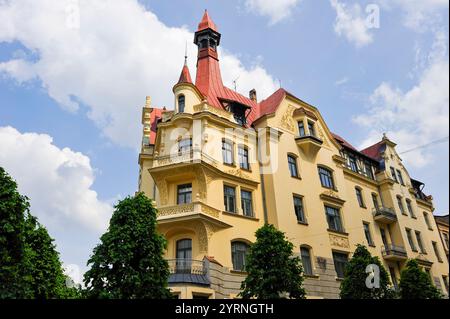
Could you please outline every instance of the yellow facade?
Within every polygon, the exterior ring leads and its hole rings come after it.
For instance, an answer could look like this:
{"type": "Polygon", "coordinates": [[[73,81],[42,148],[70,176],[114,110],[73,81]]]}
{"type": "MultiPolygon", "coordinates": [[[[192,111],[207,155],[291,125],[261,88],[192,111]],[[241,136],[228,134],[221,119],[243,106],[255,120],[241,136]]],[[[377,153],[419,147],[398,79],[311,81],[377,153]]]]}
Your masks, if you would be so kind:
{"type": "Polygon", "coordinates": [[[150,131],[156,110],[148,99],[142,115],[144,141],[139,159],[140,170],[139,189],[155,201],[159,210],[158,229],[168,240],[167,258],[173,275],[170,286],[175,294],[181,298],[235,298],[245,274],[238,266],[242,245],[233,243],[251,244],[255,239],[255,231],[267,222],[282,230],[295,247],[296,255],[308,251],[311,268],[304,285],[310,298],[338,298],[340,280],[335,268],[336,260],[345,256],[349,259],[357,244],[366,245],[372,254],[380,258],[393,279],[398,282],[401,270],[408,258],[417,258],[432,277],[435,284],[447,295],[444,280],[448,278],[449,266],[433,214],[433,202],[418,189],[417,182],[411,179],[396,150],[395,144],[386,137],[380,142],[380,159],[375,159],[355,150],[331,133],[317,108],[308,104],[286,92],[274,110],[259,117],[247,128],[240,125],[229,110],[216,108],[193,83],[179,83],[173,88],[174,100],[173,111],[160,111],[153,140],[150,131]],[[333,187],[324,187],[319,176],[320,167],[332,174],[333,187]],[[234,192],[232,197],[235,212],[226,212],[225,190],[234,192]],[[249,168],[241,168],[239,154],[243,148],[247,149],[249,168]],[[304,219],[295,215],[294,198],[301,199],[304,219]],[[223,148],[224,140],[231,148],[232,163],[226,164],[223,148]],[[331,223],[339,229],[331,229],[325,207],[331,212],[338,212],[340,223],[336,217],[331,223]],[[288,157],[295,160],[298,174],[292,178],[288,157]],[[391,174],[391,167],[400,172],[402,180],[391,174]],[[180,97],[184,95],[184,110],[180,111],[180,97]],[[179,262],[188,255],[192,262],[179,262]],[[366,234],[368,230],[372,239],[369,244],[366,234]],[[304,132],[300,132],[299,123],[303,123],[304,132]],[[411,233],[411,244],[407,232],[411,233]]]}

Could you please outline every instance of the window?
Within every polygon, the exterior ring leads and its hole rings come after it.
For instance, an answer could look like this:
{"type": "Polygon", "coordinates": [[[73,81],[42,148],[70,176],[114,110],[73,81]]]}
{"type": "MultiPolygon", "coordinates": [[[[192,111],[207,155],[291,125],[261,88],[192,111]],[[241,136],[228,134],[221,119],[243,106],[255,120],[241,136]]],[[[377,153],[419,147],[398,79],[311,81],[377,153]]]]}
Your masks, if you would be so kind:
{"type": "Polygon", "coordinates": [[[315,137],[316,136],[315,127],[315,126],[314,122],[310,121],[308,121],[308,127],[309,133],[310,135],[315,137]]]}
{"type": "Polygon", "coordinates": [[[424,248],[421,236],[421,233],[419,231],[415,231],[416,238],[418,246],[420,250],[420,253],[425,254],[426,254],[426,252],[424,248]]]}
{"type": "Polygon", "coordinates": [[[293,198],[294,208],[297,219],[298,222],[302,223],[306,223],[306,220],[304,212],[303,201],[302,197],[298,196],[294,196],[293,198]]]}
{"type": "Polygon", "coordinates": [[[423,212],[424,218],[427,225],[428,229],[432,230],[432,227],[430,222],[428,213],[427,212],[423,212]]]}
{"type": "Polygon", "coordinates": [[[233,270],[238,271],[245,271],[246,257],[249,247],[246,243],[237,241],[238,242],[232,242],[231,246],[232,248],[232,256],[233,270]]]}
{"type": "Polygon", "coordinates": [[[396,172],[397,170],[398,181],[399,181],[401,185],[405,185],[404,182],[403,177],[401,171],[397,169],[396,172]]]}
{"type": "Polygon", "coordinates": [[[298,177],[297,160],[294,156],[290,155],[288,155],[288,163],[291,176],[292,177],[298,177]]]}
{"type": "Polygon", "coordinates": [[[402,198],[399,196],[397,196],[397,198],[398,206],[400,210],[403,215],[406,215],[405,209],[404,208],[402,198]]]}
{"type": "Polygon", "coordinates": [[[181,94],[181,95],[178,96],[178,109],[179,113],[183,113],[185,109],[185,96],[181,94]]]}
{"type": "Polygon", "coordinates": [[[249,162],[248,149],[242,146],[241,145],[238,149],[238,153],[239,163],[241,169],[249,170],[250,169],[249,162]]]}
{"type": "Polygon", "coordinates": [[[330,230],[338,231],[339,232],[344,232],[343,228],[340,214],[339,209],[333,207],[325,206],[326,217],[327,219],[328,225],[330,230]]]}
{"type": "Polygon", "coordinates": [[[192,240],[190,239],[181,239],[183,240],[178,240],[176,243],[176,273],[182,273],[189,274],[191,273],[192,255],[192,240]]]}
{"type": "Polygon", "coordinates": [[[394,181],[398,183],[398,181],[395,170],[392,166],[391,168],[390,166],[391,176],[392,177],[394,181]]]}
{"type": "Polygon", "coordinates": [[[376,210],[377,211],[379,210],[379,206],[378,197],[376,194],[372,193],[372,199],[374,206],[374,207],[376,210]]]}
{"type": "Polygon", "coordinates": [[[353,155],[349,155],[349,161],[350,169],[355,172],[358,172],[357,162],[355,157],[353,155]]]}
{"type": "Polygon", "coordinates": [[[370,163],[366,162],[365,165],[365,170],[367,177],[368,177],[373,180],[374,178],[374,177],[372,169],[372,165],[370,163]]]}
{"type": "Polygon", "coordinates": [[[300,121],[298,122],[299,136],[302,137],[306,135],[304,124],[304,122],[303,121],[300,121]]]}
{"type": "Polygon", "coordinates": [[[252,193],[248,191],[242,190],[241,191],[241,204],[242,210],[244,215],[249,217],[253,217],[252,200],[252,193]]]}
{"type": "Polygon", "coordinates": [[[328,188],[330,189],[334,189],[334,183],[332,173],[331,171],[325,168],[321,167],[319,167],[318,170],[321,183],[322,187],[328,188]]]}
{"type": "Polygon", "coordinates": [[[222,141],[222,146],[223,162],[226,164],[232,165],[234,161],[233,160],[233,147],[232,143],[228,142],[225,140],[222,141]]]}
{"type": "Polygon", "coordinates": [[[447,295],[448,294],[450,293],[449,288],[449,286],[448,277],[444,275],[442,277],[446,291],[447,291],[447,295]]]}
{"type": "Polygon", "coordinates": [[[186,138],[188,139],[184,139],[180,140],[179,145],[179,153],[181,153],[190,152],[192,148],[192,139],[190,138],[186,138]]]}
{"type": "Polygon", "coordinates": [[[224,199],[225,211],[235,213],[236,211],[236,204],[235,206],[236,200],[235,189],[234,187],[226,186],[225,184],[224,189],[224,199]]]}
{"type": "Polygon", "coordinates": [[[368,244],[370,246],[374,246],[374,245],[370,229],[370,224],[364,222],[363,224],[365,236],[368,244]]]}
{"type": "Polygon", "coordinates": [[[348,262],[348,255],[346,254],[335,252],[333,252],[333,259],[336,273],[338,278],[344,278],[345,272],[345,268],[348,262]]]}
{"type": "Polygon", "coordinates": [[[412,251],[417,252],[417,249],[413,240],[412,233],[413,232],[409,229],[406,229],[407,237],[410,247],[412,251]]]}
{"type": "Polygon", "coordinates": [[[356,187],[355,189],[356,195],[358,202],[359,206],[363,208],[365,208],[362,192],[362,190],[360,188],[356,187]]]}
{"type": "Polygon", "coordinates": [[[439,262],[443,262],[442,258],[441,257],[437,243],[433,241],[432,244],[435,254],[439,262]]]}
{"type": "Polygon", "coordinates": [[[192,184],[187,184],[183,185],[179,185],[177,191],[178,196],[177,197],[177,204],[184,204],[191,203],[192,201],[192,184]]]}
{"type": "Polygon", "coordinates": [[[406,199],[407,208],[409,213],[412,218],[416,218],[416,217],[413,210],[411,201],[408,199],[406,199]]]}
{"type": "Polygon", "coordinates": [[[449,247],[449,237],[447,233],[442,233],[445,244],[448,249],[449,247]]]}
{"type": "Polygon", "coordinates": [[[300,252],[301,250],[301,257],[304,274],[307,275],[311,276],[313,275],[312,262],[311,258],[310,249],[307,247],[301,247],[300,252]]]}
{"type": "Polygon", "coordinates": [[[390,274],[394,288],[397,291],[399,287],[398,285],[398,281],[396,276],[395,269],[393,267],[389,267],[390,274]]]}

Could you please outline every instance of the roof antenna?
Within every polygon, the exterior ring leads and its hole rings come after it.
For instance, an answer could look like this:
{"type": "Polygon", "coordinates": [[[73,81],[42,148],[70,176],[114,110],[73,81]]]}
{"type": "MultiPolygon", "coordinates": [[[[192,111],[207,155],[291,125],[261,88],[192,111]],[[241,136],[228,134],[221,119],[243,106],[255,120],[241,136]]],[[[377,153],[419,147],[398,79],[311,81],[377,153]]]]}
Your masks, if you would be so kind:
{"type": "Polygon", "coordinates": [[[279,88],[283,87],[282,86],[282,84],[281,79],[278,79],[279,84],[279,88]]]}
{"type": "Polygon", "coordinates": [[[234,80],[233,79],[234,90],[237,91],[237,80],[239,79],[240,75],[234,80]]]}

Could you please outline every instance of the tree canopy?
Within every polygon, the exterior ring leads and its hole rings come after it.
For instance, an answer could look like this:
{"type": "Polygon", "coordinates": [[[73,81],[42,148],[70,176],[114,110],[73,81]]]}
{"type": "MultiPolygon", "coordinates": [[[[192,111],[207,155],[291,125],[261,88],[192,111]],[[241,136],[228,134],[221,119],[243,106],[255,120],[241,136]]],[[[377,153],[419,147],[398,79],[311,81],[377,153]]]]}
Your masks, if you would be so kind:
{"type": "Polygon", "coordinates": [[[390,286],[390,282],[388,274],[378,257],[373,257],[364,245],[358,245],[351,259],[346,266],[344,274],[344,279],[341,284],[340,298],[345,299],[386,299],[394,297],[394,293],[390,286]],[[379,273],[375,273],[374,280],[378,280],[379,286],[378,288],[375,286],[371,288],[367,287],[366,281],[369,275],[366,270],[369,265],[375,265],[379,269],[379,273]]]}
{"type": "Polygon", "coordinates": [[[303,282],[303,271],[300,258],[293,256],[293,244],[286,239],[284,233],[278,230],[272,225],[266,225],[257,230],[256,235],[256,242],[251,245],[246,261],[245,269],[248,274],[241,287],[242,291],[240,295],[246,299],[254,297],[261,299],[277,299],[286,294],[291,298],[305,298],[305,291],[302,286],[303,282]]]}
{"type": "Polygon", "coordinates": [[[142,192],[133,197],[127,197],[116,205],[107,231],[100,238],[101,243],[93,249],[93,254],[87,262],[91,267],[85,274],[84,279],[86,287],[87,298],[141,299],[146,298],[170,298],[171,294],[168,288],[169,265],[163,256],[166,245],[166,239],[156,231],[156,216],[157,212],[151,201],[142,192]]]}
{"type": "Polygon", "coordinates": [[[437,288],[432,283],[430,275],[421,269],[417,260],[412,259],[407,262],[406,267],[402,270],[401,274],[400,283],[400,295],[402,299],[440,299],[441,295],[437,288]]]}

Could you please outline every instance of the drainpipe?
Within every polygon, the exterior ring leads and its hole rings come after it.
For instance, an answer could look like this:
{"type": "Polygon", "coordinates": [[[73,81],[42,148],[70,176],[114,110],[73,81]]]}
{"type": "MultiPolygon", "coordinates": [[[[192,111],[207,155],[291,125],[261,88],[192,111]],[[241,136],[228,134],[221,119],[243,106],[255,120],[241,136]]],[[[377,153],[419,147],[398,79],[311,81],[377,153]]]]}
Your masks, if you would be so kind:
{"type": "MultiPolygon", "coordinates": [[[[268,222],[268,214],[266,200],[266,196],[265,187],[263,170],[261,166],[259,167],[260,173],[261,188],[262,196],[262,200],[264,216],[264,223],[267,224],[268,222]]],[[[257,146],[258,152],[258,163],[261,164],[260,158],[261,159],[262,158],[261,153],[260,143],[259,136],[259,132],[258,135],[258,143],[257,141],[258,147],[257,146]]],[[[266,134],[266,130],[264,128],[264,134],[266,134]]]]}

